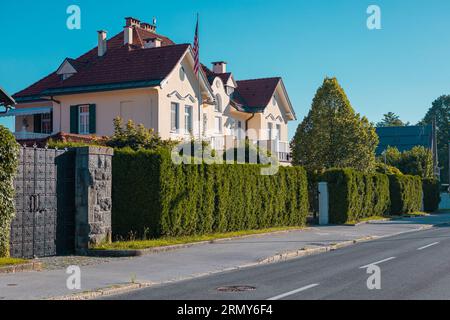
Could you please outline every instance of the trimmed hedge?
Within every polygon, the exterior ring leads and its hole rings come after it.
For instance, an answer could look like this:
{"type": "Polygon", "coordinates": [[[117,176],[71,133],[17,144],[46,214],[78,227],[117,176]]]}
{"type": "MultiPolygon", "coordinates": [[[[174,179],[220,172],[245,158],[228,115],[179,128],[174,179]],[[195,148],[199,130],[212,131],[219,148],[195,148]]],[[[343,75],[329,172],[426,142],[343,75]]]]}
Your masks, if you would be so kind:
{"type": "Polygon", "coordinates": [[[195,235],[283,226],[305,226],[308,210],[307,180],[305,170],[300,167],[280,168],[279,173],[273,176],[262,176],[260,170],[262,166],[249,164],[219,165],[173,165],[168,151],[147,151],[117,150],[113,159],[113,207],[112,218],[113,234],[115,238],[129,238],[131,232],[137,237],[149,237],[195,235]]]}
{"type": "Polygon", "coordinates": [[[406,214],[414,212],[420,211],[422,206],[422,181],[419,176],[403,175],[389,175],[390,188],[391,206],[391,214],[397,215],[406,214]]]}
{"type": "Polygon", "coordinates": [[[434,179],[424,179],[423,178],[422,183],[424,198],[424,211],[427,212],[435,212],[439,209],[439,205],[441,200],[440,193],[440,184],[438,180],[434,179]]]}
{"type": "Polygon", "coordinates": [[[10,230],[11,226],[11,222],[15,213],[14,193],[13,180],[17,171],[19,146],[11,132],[6,128],[0,125],[0,257],[9,257],[10,230]]]}
{"type": "Polygon", "coordinates": [[[367,174],[351,169],[333,169],[325,172],[322,177],[322,180],[327,182],[329,190],[329,221],[333,224],[340,224],[350,222],[357,222],[364,218],[375,216],[382,216],[388,214],[390,202],[389,181],[386,175],[380,174],[367,174]]]}

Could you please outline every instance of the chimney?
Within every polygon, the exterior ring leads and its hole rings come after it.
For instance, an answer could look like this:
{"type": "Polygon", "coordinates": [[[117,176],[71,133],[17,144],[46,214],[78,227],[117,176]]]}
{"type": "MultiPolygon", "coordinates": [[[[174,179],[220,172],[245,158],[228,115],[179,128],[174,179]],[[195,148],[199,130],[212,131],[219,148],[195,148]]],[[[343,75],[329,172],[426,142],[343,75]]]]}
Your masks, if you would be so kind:
{"type": "Polygon", "coordinates": [[[140,26],[140,20],[136,19],[132,17],[127,17],[125,18],[126,22],[126,26],[129,27],[140,26]]]}
{"type": "Polygon", "coordinates": [[[133,27],[128,25],[124,27],[124,45],[131,44],[133,44],[133,27]]]}
{"type": "Polygon", "coordinates": [[[101,57],[105,55],[107,51],[107,32],[103,30],[99,30],[101,31],[98,31],[98,56],[101,57]]]}
{"type": "Polygon", "coordinates": [[[148,38],[144,40],[145,44],[144,43],[144,48],[148,49],[149,48],[154,48],[161,47],[162,40],[160,38],[154,37],[152,38],[148,38]]]}
{"type": "Polygon", "coordinates": [[[221,61],[217,62],[213,62],[213,71],[215,74],[219,74],[226,73],[227,71],[227,62],[221,61]]]}
{"type": "Polygon", "coordinates": [[[144,30],[154,33],[156,32],[156,26],[155,24],[151,25],[153,24],[145,23],[145,22],[140,24],[140,27],[144,30]]]}

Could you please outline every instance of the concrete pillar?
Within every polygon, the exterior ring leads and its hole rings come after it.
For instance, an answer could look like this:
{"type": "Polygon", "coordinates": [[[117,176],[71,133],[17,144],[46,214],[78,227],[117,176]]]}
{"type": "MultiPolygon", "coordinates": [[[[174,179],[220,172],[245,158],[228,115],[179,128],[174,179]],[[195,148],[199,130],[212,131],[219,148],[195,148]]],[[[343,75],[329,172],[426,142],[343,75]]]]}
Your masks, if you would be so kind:
{"type": "Polygon", "coordinates": [[[112,232],[111,221],[112,199],[111,191],[112,187],[112,163],[113,149],[102,147],[84,147],[76,149],[75,172],[75,203],[76,207],[75,222],[75,249],[78,254],[85,254],[90,247],[102,243],[111,241],[112,232]]]}
{"type": "Polygon", "coordinates": [[[329,201],[328,186],[326,182],[319,182],[318,186],[319,190],[319,224],[322,225],[328,225],[329,223],[329,201]]]}

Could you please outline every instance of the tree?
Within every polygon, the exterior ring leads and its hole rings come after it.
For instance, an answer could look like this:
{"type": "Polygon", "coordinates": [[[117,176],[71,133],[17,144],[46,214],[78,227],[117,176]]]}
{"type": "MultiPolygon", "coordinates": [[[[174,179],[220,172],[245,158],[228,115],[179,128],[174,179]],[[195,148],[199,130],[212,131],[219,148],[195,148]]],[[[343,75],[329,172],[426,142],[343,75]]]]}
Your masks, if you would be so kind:
{"type": "Polygon", "coordinates": [[[375,125],[378,127],[389,127],[408,126],[409,124],[410,123],[405,123],[401,120],[400,120],[399,116],[392,112],[388,112],[387,114],[384,114],[384,117],[381,122],[379,122],[375,125]]]}
{"type": "Polygon", "coordinates": [[[295,136],[291,143],[293,154],[293,164],[305,166],[308,170],[319,171],[329,168],[343,168],[348,167],[357,169],[361,171],[373,171],[376,165],[375,150],[378,144],[378,138],[374,128],[367,119],[355,113],[344,91],[335,78],[326,78],[316,94],[310,111],[298,128],[295,136]]]}
{"type": "Polygon", "coordinates": [[[436,121],[437,139],[437,143],[439,166],[443,168],[441,172],[441,182],[445,183],[449,183],[449,155],[448,144],[450,140],[450,95],[443,95],[437,99],[433,102],[431,107],[428,111],[424,118],[419,124],[422,125],[432,125],[434,120],[436,121]]]}
{"type": "Polygon", "coordinates": [[[433,178],[434,173],[433,168],[433,161],[432,152],[428,149],[422,146],[416,146],[410,150],[401,152],[395,147],[390,147],[386,150],[384,155],[379,158],[379,162],[383,162],[386,161],[387,166],[391,166],[396,168],[405,174],[414,175],[429,179],[433,178]]]}

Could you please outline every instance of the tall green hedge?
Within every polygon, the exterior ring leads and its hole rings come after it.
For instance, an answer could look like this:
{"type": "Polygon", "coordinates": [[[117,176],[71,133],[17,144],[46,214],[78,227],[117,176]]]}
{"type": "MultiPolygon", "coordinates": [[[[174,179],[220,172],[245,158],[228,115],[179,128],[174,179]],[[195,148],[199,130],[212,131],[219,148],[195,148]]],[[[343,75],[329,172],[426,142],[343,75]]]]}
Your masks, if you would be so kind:
{"type": "Polygon", "coordinates": [[[15,213],[14,200],[14,193],[13,180],[16,173],[18,162],[18,157],[19,147],[12,133],[6,128],[0,125],[0,257],[9,257],[9,248],[11,221],[15,213]]]}
{"type": "Polygon", "coordinates": [[[391,214],[397,215],[406,214],[418,211],[420,211],[422,206],[422,181],[419,176],[403,175],[389,175],[390,186],[391,206],[391,214]]]}
{"type": "Polygon", "coordinates": [[[272,176],[262,176],[260,170],[262,166],[247,164],[223,165],[173,165],[169,152],[118,150],[113,159],[113,205],[112,220],[114,237],[127,238],[132,231],[137,237],[145,236],[149,237],[193,235],[283,226],[301,226],[305,224],[308,209],[307,180],[305,170],[300,167],[280,168],[279,174],[272,176]]]}
{"type": "Polygon", "coordinates": [[[329,215],[330,223],[335,224],[340,224],[352,221],[356,222],[364,218],[374,216],[381,216],[388,213],[390,202],[389,181],[386,175],[380,174],[367,174],[351,169],[333,169],[325,172],[321,178],[328,183],[329,193],[329,215]]]}
{"type": "Polygon", "coordinates": [[[441,200],[440,195],[440,184],[438,180],[434,179],[423,179],[422,184],[424,197],[424,210],[427,212],[436,212],[439,208],[439,204],[441,200]]]}

